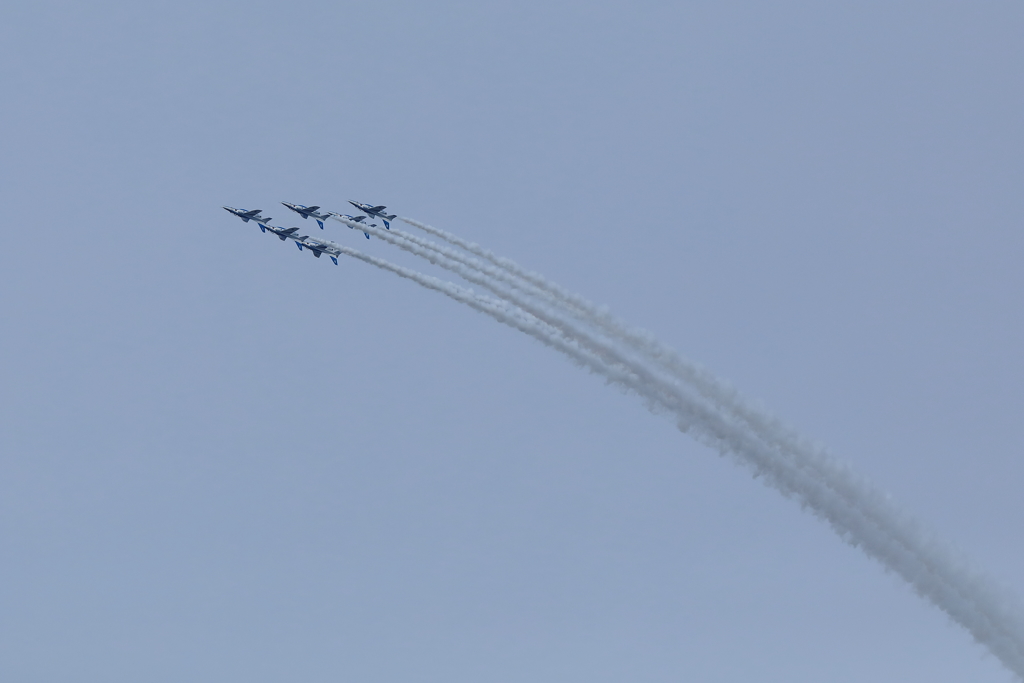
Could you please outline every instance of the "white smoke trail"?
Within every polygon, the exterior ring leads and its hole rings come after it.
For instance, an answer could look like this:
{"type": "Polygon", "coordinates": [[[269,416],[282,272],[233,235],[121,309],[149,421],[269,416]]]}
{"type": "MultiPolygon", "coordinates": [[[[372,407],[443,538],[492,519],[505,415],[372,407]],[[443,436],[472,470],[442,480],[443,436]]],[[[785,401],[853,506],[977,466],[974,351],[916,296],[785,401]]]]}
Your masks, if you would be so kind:
{"type": "MultiPolygon", "coordinates": [[[[343,254],[415,282],[428,289],[440,292],[479,311],[487,314],[522,331],[529,329],[535,329],[546,337],[558,337],[560,332],[504,300],[478,294],[471,289],[465,288],[364,253],[337,243],[327,241],[327,243],[336,248],[343,254]]],[[[564,340],[564,344],[571,344],[571,340],[564,340]]]]}
{"type": "Polygon", "coordinates": [[[410,218],[399,219],[491,262],[492,268],[470,257],[462,257],[452,250],[446,250],[402,231],[394,231],[419,245],[435,250],[502,281],[548,300],[584,321],[595,326],[610,337],[625,343],[648,360],[671,372],[678,379],[691,385],[704,397],[737,416],[765,439],[780,446],[784,452],[800,452],[811,465],[824,470],[843,466],[824,451],[800,436],[773,416],[758,409],[747,401],[733,388],[700,366],[679,356],[674,350],[661,343],[648,332],[631,328],[583,297],[568,291],[537,273],[524,269],[511,259],[499,256],[477,244],[463,239],[456,235],[410,218]]]}
{"type": "MultiPolygon", "coordinates": [[[[464,260],[453,264],[443,248],[426,249],[403,243],[403,235],[374,231],[380,237],[491,290],[559,330],[567,338],[580,341],[606,363],[612,363],[643,384],[611,378],[676,414],[684,431],[696,425],[708,428],[708,433],[695,436],[717,448],[740,456],[759,473],[769,475],[772,485],[787,494],[797,496],[801,502],[825,518],[846,541],[858,546],[904,577],[918,593],[932,601],[968,629],[977,640],[986,645],[1012,669],[1022,676],[1021,633],[1019,613],[1008,604],[1008,599],[952,557],[946,549],[922,532],[868,483],[822,453],[811,453],[810,463],[801,443],[794,443],[788,433],[763,435],[770,423],[750,424],[749,414],[736,416],[762,438],[756,443],[741,435],[744,425],[730,424],[721,416],[695,406],[692,398],[679,392],[679,388],[654,375],[615,348],[518,295],[489,281],[487,269],[467,272],[464,260]],[[789,457],[790,462],[780,461],[779,456],[789,457]]],[[[494,258],[490,261],[508,265],[509,260],[494,258]]]]}
{"type": "MultiPolygon", "coordinates": [[[[525,269],[511,259],[499,256],[481,246],[449,232],[409,218],[399,217],[402,221],[421,229],[490,262],[512,279],[519,281],[518,287],[534,291],[597,327],[610,336],[630,345],[649,360],[662,366],[681,380],[692,384],[703,396],[734,413],[761,433],[791,448],[818,450],[776,418],[756,408],[740,396],[736,390],[697,364],[680,357],[676,351],[663,344],[646,331],[631,328],[611,315],[607,310],[594,304],[580,295],[568,291],[537,273],[525,269]]],[[[465,260],[466,265],[490,272],[473,261],[465,260]]]]}
{"type": "MultiPolygon", "coordinates": [[[[985,613],[1000,615],[1000,620],[1019,651],[1024,640],[1023,610],[1017,600],[968,568],[966,562],[947,546],[931,536],[872,485],[824,450],[812,444],[772,416],[754,407],[732,388],[699,366],[683,359],[645,332],[630,329],[585,299],[567,291],[537,274],[527,271],[510,259],[499,257],[486,249],[450,233],[404,217],[402,220],[486,259],[503,271],[498,280],[521,279],[514,286],[528,290],[535,288],[545,298],[562,305],[563,310],[595,326],[612,338],[627,344],[647,360],[661,367],[743,423],[784,457],[792,458],[797,466],[811,470],[839,495],[862,510],[875,523],[920,557],[930,571],[940,576],[956,575],[954,586],[970,586],[974,589],[961,597],[977,602],[985,613]]],[[[493,269],[473,260],[459,259],[464,263],[493,276],[493,269]]]]}

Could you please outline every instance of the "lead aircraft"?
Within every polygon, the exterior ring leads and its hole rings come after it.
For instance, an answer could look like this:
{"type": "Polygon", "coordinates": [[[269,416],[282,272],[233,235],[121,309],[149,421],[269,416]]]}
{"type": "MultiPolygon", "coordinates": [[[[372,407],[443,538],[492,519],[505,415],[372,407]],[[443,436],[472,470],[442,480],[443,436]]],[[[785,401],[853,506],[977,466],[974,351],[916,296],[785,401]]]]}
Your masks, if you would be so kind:
{"type": "Polygon", "coordinates": [[[324,230],[324,220],[328,219],[328,214],[324,214],[316,213],[320,206],[312,206],[308,207],[303,205],[294,204],[286,202],[280,202],[286,207],[302,216],[305,219],[312,217],[316,220],[320,228],[324,230]]]}
{"type": "Polygon", "coordinates": [[[387,207],[382,205],[374,206],[365,204],[351,200],[348,202],[361,211],[371,216],[379,218],[384,222],[386,228],[390,230],[390,221],[395,219],[398,215],[390,215],[384,212],[387,207]]]}
{"type": "Polygon", "coordinates": [[[269,217],[263,217],[259,215],[262,211],[261,209],[245,210],[227,206],[223,206],[224,209],[240,218],[245,222],[252,220],[256,221],[258,223],[264,223],[273,220],[269,217]]]}

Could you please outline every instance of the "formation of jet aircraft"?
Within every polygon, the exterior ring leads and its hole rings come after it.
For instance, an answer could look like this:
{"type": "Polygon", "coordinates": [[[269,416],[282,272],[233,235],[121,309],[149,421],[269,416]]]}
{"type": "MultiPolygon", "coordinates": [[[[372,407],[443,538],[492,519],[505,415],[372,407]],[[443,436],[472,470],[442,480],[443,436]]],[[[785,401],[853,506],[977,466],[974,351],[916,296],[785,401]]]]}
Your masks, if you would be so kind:
{"type": "MultiPolygon", "coordinates": [[[[334,243],[299,234],[299,227],[285,228],[268,224],[272,218],[261,216],[262,210],[258,209],[248,210],[226,206],[222,207],[245,222],[255,221],[263,233],[269,232],[283,241],[292,240],[300,251],[308,250],[317,258],[326,253],[337,266],[342,249],[334,243]]],[[[344,222],[361,224],[370,227],[377,227],[376,223],[369,223],[369,217],[380,218],[387,229],[390,229],[390,221],[396,219],[396,215],[386,213],[383,205],[377,206],[352,201],[348,202],[366,214],[356,216],[328,211],[320,214],[321,207],[282,202],[282,204],[305,219],[312,217],[316,220],[320,228],[324,230],[326,218],[333,217],[340,219],[344,222]]],[[[369,232],[363,231],[366,238],[370,238],[369,232]]],[[[353,230],[356,226],[349,225],[353,230]]]]}

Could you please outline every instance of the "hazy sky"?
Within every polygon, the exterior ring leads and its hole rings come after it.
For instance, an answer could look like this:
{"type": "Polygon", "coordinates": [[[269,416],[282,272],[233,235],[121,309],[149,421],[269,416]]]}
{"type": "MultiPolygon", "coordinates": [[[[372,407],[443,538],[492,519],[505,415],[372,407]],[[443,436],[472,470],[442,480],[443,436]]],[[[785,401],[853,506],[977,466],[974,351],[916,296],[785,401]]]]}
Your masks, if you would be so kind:
{"type": "Polygon", "coordinates": [[[335,224],[322,231],[278,204],[283,200],[343,210],[348,199],[377,203],[476,240],[603,304],[716,372],[852,464],[1023,597],[1024,230],[1024,9],[1019,2],[794,2],[236,3],[184,2],[8,2],[0,24],[0,194],[8,232],[0,269],[0,679],[25,682],[246,681],[588,682],[601,681],[1009,681],[1009,674],[960,629],[808,514],[625,396],[524,336],[439,296],[356,262],[317,260],[224,213],[221,204],[262,209],[275,220],[413,266],[411,258],[335,224]]]}

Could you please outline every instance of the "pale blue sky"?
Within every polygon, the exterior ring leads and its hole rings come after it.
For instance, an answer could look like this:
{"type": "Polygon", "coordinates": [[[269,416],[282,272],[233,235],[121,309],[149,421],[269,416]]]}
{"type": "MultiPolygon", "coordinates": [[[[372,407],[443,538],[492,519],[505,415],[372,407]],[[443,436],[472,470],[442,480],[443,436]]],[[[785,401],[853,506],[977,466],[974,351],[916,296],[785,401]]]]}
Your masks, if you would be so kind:
{"type": "MultiPolygon", "coordinates": [[[[1024,8],[1013,2],[791,3],[502,3],[11,3],[0,22],[0,192],[8,233],[0,268],[0,679],[24,681],[788,681],[1008,681],[1008,674],[939,613],[808,515],[625,397],[521,335],[438,296],[357,263],[316,261],[226,214],[221,204],[259,209],[295,226],[280,200],[344,209],[347,198],[378,203],[476,240],[603,304],[726,378],[863,471],[987,571],[1024,596],[1023,406],[1024,8]]],[[[324,236],[412,265],[384,245],[330,225],[324,236]]]]}

